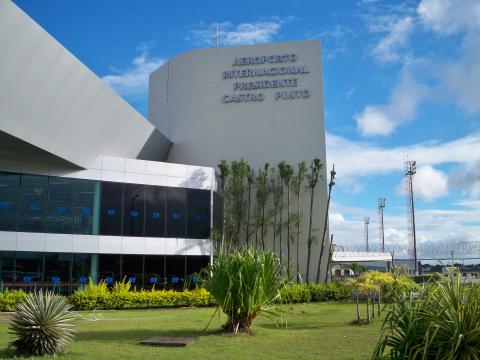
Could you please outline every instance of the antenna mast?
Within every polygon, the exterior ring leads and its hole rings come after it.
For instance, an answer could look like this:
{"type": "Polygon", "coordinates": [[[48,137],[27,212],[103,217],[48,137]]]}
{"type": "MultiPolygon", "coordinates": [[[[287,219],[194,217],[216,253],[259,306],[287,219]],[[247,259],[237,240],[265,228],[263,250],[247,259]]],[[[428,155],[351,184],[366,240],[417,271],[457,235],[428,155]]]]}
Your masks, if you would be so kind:
{"type": "Polygon", "coordinates": [[[370,219],[370,217],[364,217],[364,239],[366,247],[366,252],[369,252],[369,238],[368,227],[370,219]]]}
{"type": "Polygon", "coordinates": [[[379,198],[378,201],[378,206],[379,226],[379,236],[380,248],[382,252],[385,252],[384,230],[384,218],[385,198],[379,198]]]}
{"type": "Polygon", "coordinates": [[[405,190],[407,198],[407,223],[408,227],[409,247],[409,251],[410,255],[413,259],[414,264],[413,265],[414,274],[418,275],[417,247],[416,240],[415,215],[414,203],[413,190],[413,177],[416,173],[416,161],[410,161],[406,160],[404,164],[405,170],[405,190]]]}

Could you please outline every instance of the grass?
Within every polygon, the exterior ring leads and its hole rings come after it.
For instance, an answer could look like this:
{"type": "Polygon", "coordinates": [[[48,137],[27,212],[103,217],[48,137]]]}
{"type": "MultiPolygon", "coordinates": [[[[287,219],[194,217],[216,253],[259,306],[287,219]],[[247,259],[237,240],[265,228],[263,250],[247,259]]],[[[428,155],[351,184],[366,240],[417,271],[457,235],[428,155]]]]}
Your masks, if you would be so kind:
{"type": "MultiPolygon", "coordinates": [[[[75,341],[68,346],[68,352],[58,357],[68,359],[260,359],[333,359],[337,360],[350,359],[369,359],[380,334],[381,323],[378,319],[371,324],[366,326],[350,325],[355,316],[355,309],[352,303],[333,303],[303,304],[284,307],[288,323],[288,327],[278,327],[265,317],[259,317],[253,326],[254,336],[242,335],[227,335],[218,331],[225,320],[224,316],[215,316],[207,333],[203,335],[203,330],[213,313],[214,308],[190,309],[137,310],[87,312],[79,313],[78,330],[75,341]],[[154,336],[199,336],[197,342],[184,348],[164,348],[139,345],[138,342],[154,336]]],[[[7,347],[12,338],[8,331],[8,315],[0,313],[0,359],[13,358],[13,352],[7,347]]]]}

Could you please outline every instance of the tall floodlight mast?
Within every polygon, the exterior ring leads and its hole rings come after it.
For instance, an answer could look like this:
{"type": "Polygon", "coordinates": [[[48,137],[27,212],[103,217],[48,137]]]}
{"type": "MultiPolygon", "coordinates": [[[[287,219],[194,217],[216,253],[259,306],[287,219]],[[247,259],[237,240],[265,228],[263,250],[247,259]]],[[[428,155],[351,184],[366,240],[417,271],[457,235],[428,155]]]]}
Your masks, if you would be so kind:
{"type": "Polygon", "coordinates": [[[370,217],[364,217],[364,239],[366,247],[366,252],[369,252],[369,238],[368,227],[370,219],[370,217]]]}
{"type": "Polygon", "coordinates": [[[379,236],[380,248],[382,252],[385,252],[384,225],[384,218],[385,198],[379,198],[378,201],[378,206],[379,226],[379,236]]]}
{"type": "Polygon", "coordinates": [[[407,222],[408,226],[409,246],[409,252],[412,257],[414,262],[413,267],[415,275],[418,275],[417,247],[416,240],[415,215],[414,205],[413,188],[413,177],[416,173],[416,161],[410,161],[406,160],[404,165],[405,169],[405,190],[407,198],[407,222]]]}

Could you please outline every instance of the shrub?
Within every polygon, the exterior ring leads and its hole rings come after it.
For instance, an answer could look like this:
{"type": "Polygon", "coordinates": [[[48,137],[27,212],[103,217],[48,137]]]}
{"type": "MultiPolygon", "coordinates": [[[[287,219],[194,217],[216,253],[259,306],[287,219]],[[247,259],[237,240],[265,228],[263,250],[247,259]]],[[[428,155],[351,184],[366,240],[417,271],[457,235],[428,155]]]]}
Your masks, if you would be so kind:
{"type": "Polygon", "coordinates": [[[26,295],[19,303],[15,309],[9,328],[14,335],[15,339],[12,344],[19,355],[38,356],[53,355],[63,351],[65,347],[73,338],[74,330],[73,325],[74,317],[70,310],[70,306],[63,297],[54,295],[53,293],[48,291],[44,293],[41,289],[39,292],[33,292],[26,295]]]}
{"type": "Polygon", "coordinates": [[[439,276],[428,283],[417,300],[413,301],[404,295],[398,295],[385,320],[381,337],[374,351],[372,359],[381,359],[387,354],[392,359],[446,359],[450,360],[475,359],[480,358],[480,286],[476,284],[462,284],[460,272],[455,273],[451,272],[446,276],[439,276]]]}
{"type": "Polygon", "coordinates": [[[280,289],[284,286],[280,270],[280,260],[273,252],[266,252],[250,249],[243,249],[233,253],[217,257],[211,266],[206,272],[205,286],[218,303],[217,312],[220,308],[228,317],[224,329],[235,333],[242,332],[251,333],[251,325],[256,316],[262,313],[279,318],[280,314],[274,307],[275,301],[280,298],[280,289]]]}
{"type": "Polygon", "coordinates": [[[305,284],[307,285],[294,284],[286,287],[281,290],[281,298],[282,302],[287,303],[323,302],[327,301],[347,299],[351,297],[352,293],[351,289],[344,283],[340,282],[333,282],[335,283],[319,284],[305,284]]]}
{"type": "Polygon", "coordinates": [[[6,290],[5,292],[1,293],[0,294],[0,311],[13,311],[18,303],[24,298],[26,294],[23,290],[6,290]]]}

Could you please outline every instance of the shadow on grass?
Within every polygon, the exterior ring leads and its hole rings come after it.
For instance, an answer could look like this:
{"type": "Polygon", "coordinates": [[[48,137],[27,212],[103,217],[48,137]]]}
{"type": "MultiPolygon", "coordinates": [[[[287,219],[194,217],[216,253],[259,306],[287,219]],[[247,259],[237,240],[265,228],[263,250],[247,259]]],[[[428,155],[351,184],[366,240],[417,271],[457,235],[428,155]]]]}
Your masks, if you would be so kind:
{"type": "Polygon", "coordinates": [[[229,333],[224,331],[222,328],[214,328],[206,331],[200,330],[194,330],[186,329],[182,330],[174,329],[160,329],[156,330],[150,329],[136,329],[114,330],[106,330],[104,329],[96,331],[82,331],[78,333],[75,338],[75,341],[84,341],[89,342],[102,341],[111,341],[131,343],[137,343],[146,339],[157,336],[174,337],[199,337],[206,336],[229,335],[229,333]]]}
{"type": "Polygon", "coordinates": [[[4,349],[0,349],[0,359],[5,359],[14,358],[16,354],[15,351],[15,349],[11,348],[6,348],[4,349]]]}

